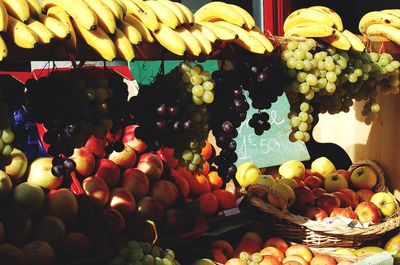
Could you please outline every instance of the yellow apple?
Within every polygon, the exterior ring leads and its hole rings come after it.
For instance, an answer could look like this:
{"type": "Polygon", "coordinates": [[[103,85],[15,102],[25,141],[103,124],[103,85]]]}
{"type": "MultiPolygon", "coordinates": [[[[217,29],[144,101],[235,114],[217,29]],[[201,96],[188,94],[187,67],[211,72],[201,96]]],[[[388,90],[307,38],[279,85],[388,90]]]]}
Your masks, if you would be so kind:
{"type": "Polygon", "coordinates": [[[264,185],[270,187],[271,187],[276,184],[276,182],[275,178],[271,175],[260,175],[259,178],[256,179],[255,184],[259,184],[264,185]]]}
{"type": "Polygon", "coordinates": [[[13,202],[17,205],[23,210],[32,215],[36,215],[40,213],[44,206],[46,201],[45,194],[40,186],[33,183],[23,182],[15,187],[13,194],[13,202]]]}
{"type": "Polygon", "coordinates": [[[392,216],[396,211],[396,204],[394,196],[392,195],[388,192],[377,192],[379,193],[375,193],[371,198],[370,201],[378,207],[382,215],[386,217],[392,216]]]}
{"type": "Polygon", "coordinates": [[[324,184],[325,190],[327,190],[329,192],[333,192],[338,191],[342,189],[347,189],[348,187],[348,183],[346,179],[342,174],[336,173],[331,173],[326,176],[325,175],[324,184]]]}
{"type": "Polygon", "coordinates": [[[393,255],[400,253],[400,234],[397,234],[388,241],[385,246],[384,249],[393,255]]]}
{"type": "Polygon", "coordinates": [[[0,170],[0,198],[2,198],[6,197],[10,195],[12,190],[12,182],[10,178],[4,171],[0,170]]]}
{"type": "Polygon", "coordinates": [[[385,250],[379,247],[373,246],[368,246],[355,250],[353,253],[357,256],[361,256],[368,253],[379,253],[385,251],[385,250]]]}
{"type": "Polygon", "coordinates": [[[247,162],[240,165],[237,170],[235,177],[241,187],[245,188],[250,185],[255,183],[260,176],[261,176],[261,172],[260,171],[256,165],[250,162],[247,162]]]}
{"type": "Polygon", "coordinates": [[[293,189],[297,187],[298,186],[297,182],[293,179],[286,179],[282,178],[280,179],[279,179],[275,182],[280,183],[281,183],[285,184],[289,186],[293,189]]]}
{"type": "MultiPolygon", "coordinates": [[[[288,206],[292,206],[295,201],[295,194],[293,189],[289,186],[285,184],[281,183],[278,183],[271,187],[275,192],[283,198],[288,206]]],[[[282,206],[281,205],[278,199],[274,194],[270,193],[268,193],[267,198],[269,203],[275,206],[280,208],[282,206]]]]}
{"type": "Polygon", "coordinates": [[[371,189],[376,185],[377,181],[377,176],[374,170],[371,168],[367,166],[362,166],[357,168],[352,172],[351,177],[351,181],[353,185],[359,189],[371,189]]]}
{"type": "Polygon", "coordinates": [[[14,148],[10,155],[11,157],[11,163],[6,166],[4,171],[6,172],[13,181],[17,181],[21,178],[23,177],[26,172],[28,165],[28,160],[25,154],[20,150],[16,148],[14,148]]]}
{"type": "Polygon", "coordinates": [[[296,178],[301,180],[304,178],[305,172],[305,167],[303,163],[297,160],[291,160],[286,162],[279,167],[278,171],[281,177],[287,179],[291,179],[296,178]]]}
{"type": "Polygon", "coordinates": [[[53,189],[57,189],[61,184],[63,180],[63,177],[57,177],[53,175],[51,171],[52,165],[52,158],[46,157],[42,157],[44,158],[39,158],[33,161],[30,166],[28,172],[28,182],[33,183],[40,186],[40,187],[52,190],[53,189]]]}
{"type": "Polygon", "coordinates": [[[312,162],[311,167],[312,171],[316,172],[320,174],[325,177],[329,174],[334,172],[336,169],[334,165],[328,158],[324,157],[319,157],[312,162]]]}

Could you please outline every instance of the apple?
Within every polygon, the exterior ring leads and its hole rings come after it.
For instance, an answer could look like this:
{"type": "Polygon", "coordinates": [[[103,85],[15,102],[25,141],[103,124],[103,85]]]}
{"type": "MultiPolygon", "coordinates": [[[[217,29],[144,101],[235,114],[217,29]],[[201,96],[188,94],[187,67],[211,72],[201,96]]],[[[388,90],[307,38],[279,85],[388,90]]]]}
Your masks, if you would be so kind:
{"type": "Polygon", "coordinates": [[[322,208],[327,214],[330,214],[334,208],[339,208],[340,204],[340,199],[336,196],[332,194],[326,193],[324,193],[317,199],[317,203],[318,207],[322,208]]]}
{"type": "Polygon", "coordinates": [[[56,189],[60,186],[63,180],[63,176],[59,177],[54,176],[51,171],[52,167],[52,158],[46,157],[41,157],[43,158],[38,158],[33,161],[30,165],[28,172],[28,177],[27,182],[35,184],[43,188],[51,190],[56,189]]]}
{"type": "Polygon", "coordinates": [[[276,184],[276,180],[275,179],[272,175],[260,175],[257,179],[254,184],[258,184],[263,185],[270,187],[271,187],[276,184]]]}
{"type": "Polygon", "coordinates": [[[138,161],[137,168],[143,172],[149,179],[154,181],[160,178],[163,173],[164,169],[164,166],[162,160],[156,155],[149,153],[145,153],[140,156],[138,161]]]}
{"type": "Polygon", "coordinates": [[[346,208],[334,208],[330,214],[330,217],[334,218],[335,217],[344,217],[352,219],[357,219],[357,215],[356,214],[351,208],[352,207],[348,207],[346,208]]]}
{"type": "Polygon", "coordinates": [[[211,249],[221,249],[225,255],[225,256],[230,257],[233,255],[234,251],[232,246],[228,241],[224,240],[214,240],[211,244],[211,249]]]}
{"type": "Polygon", "coordinates": [[[314,194],[311,190],[311,189],[305,186],[302,186],[294,188],[295,197],[295,201],[293,207],[298,210],[303,212],[306,209],[313,206],[315,202],[314,195],[314,194]]]}
{"type": "Polygon", "coordinates": [[[324,177],[325,177],[331,173],[335,172],[336,170],[335,166],[334,165],[328,158],[324,157],[319,157],[312,162],[311,166],[311,170],[320,174],[324,177]]]}
{"type": "Polygon", "coordinates": [[[56,190],[50,191],[47,195],[47,210],[49,214],[58,217],[65,222],[73,221],[77,217],[79,208],[78,207],[78,202],[74,194],[68,190],[64,188],[56,190]]]}
{"type": "Polygon", "coordinates": [[[31,233],[32,229],[32,219],[30,215],[18,208],[15,207],[2,211],[2,222],[4,226],[5,242],[12,243],[18,243],[25,242],[28,238],[31,233]]]}
{"type": "Polygon", "coordinates": [[[350,197],[351,201],[351,206],[354,210],[356,207],[359,203],[359,199],[357,195],[353,190],[349,189],[342,189],[338,191],[346,194],[350,197]]]}
{"type": "Polygon", "coordinates": [[[116,164],[111,160],[104,158],[99,160],[98,160],[96,164],[96,172],[94,176],[101,179],[107,184],[109,188],[113,188],[117,186],[119,182],[121,173],[119,168],[117,164],[116,164]]]}
{"type": "Polygon", "coordinates": [[[2,264],[7,265],[28,265],[27,261],[23,252],[15,246],[10,244],[0,244],[0,255],[2,264]]]}
{"type": "Polygon", "coordinates": [[[379,208],[374,204],[370,202],[362,202],[356,207],[355,212],[357,214],[358,218],[361,223],[365,223],[368,222],[376,224],[380,222],[381,218],[381,216],[379,208]]]}
{"type": "Polygon", "coordinates": [[[393,216],[396,212],[397,211],[396,206],[396,202],[394,196],[388,192],[377,192],[379,193],[375,193],[371,198],[370,201],[378,207],[380,211],[382,216],[387,217],[393,216]]]}
{"type": "Polygon", "coordinates": [[[305,215],[303,215],[309,219],[316,221],[322,221],[328,216],[327,212],[326,212],[321,208],[317,207],[313,207],[305,210],[305,215]]]}
{"type": "Polygon", "coordinates": [[[98,157],[102,158],[106,156],[105,150],[106,142],[106,141],[107,140],[98,138],[93,135],[91,135],[86,142],[85,147],[85,148],[98,157]]]}
{"type": "Polygon", "coordinates": [[[343,208],[352,207],[353,203],[352,198],[347,194],[343,192],[339,191],[335,192],[332,193],[332,194],[338,197],[340,201],[340,207],[343,208]]]}
{"type": "Polygon", "coordinates": [[[263,242],[264,242],[261,236],[258,234],[254,232],[247,232],[243,235],[242,239],[247,238],[251,239],[255,242],[256,242],[259,247],[261,248],[263,246],[263,242]]]}
{"type": "Polygon", "coordinates": [[[378,253],[384,252],[385,250],[379,247],[375,246],[366,246],[355,250],[353,253],[357,256],[362,256],[367,254],[378,253]]]}
{"type": "Polygon", "coordinates": [[[265,257],[264,255],[262,261],[257,264],[259,265],[281,265],[282,263],[278,261],[275,257],[269,255],[265,255],[265,257]]]}
{"type": "Polygon", "coordinates": [[[264,248],[259,252],[262,256],[269,255],[274,257],[280,262],[282,262],[285,256],[285,254],[283,252],[276,248],[271,246],[269,246],[264,248]]]}
{"type": "Polygon", "coordinates": [[[285,253],[286,249],[289,247],[286,241],[281,238],[277,237],[271,237],[265,242],[263,246],[264,248],[270,246],[274,247],[278,249],[282,252],[285,253]]]}
{"type": "Polygon", "coordinates": [[[324,178],[324,176],[319,173],[314,171],[310,169],[305,169],[305,178],[309,176],[315,176],[321,179],[322,181],[324,178]]]}
{"type": "Polygon", "coordinates": [[[13,201],[23,210],[28,213],[32,215],[36,215],[40,213],[43,208],[45,204],[45,195],[41,187],[33,183],[23,182],[15,187],[13,195],[13,201]]]}
{"type": "Polygon", "coordinates": [[[334,172],[335,173],[339,174],[343,176],[344,176],[347,182],[350,183],[351,179],[351,172],[350,172],[347,170],[341,169],[339,169],[334,172]]]}
{"type": "Polygon", "coordinates": [[[156,199],[152,197],[144,197],[138,201],[137,206],[137,215],[145,220],[151,220],[155,222],[156,223],[160,223],[162,220],[164,212],[164,208],[162,204],[156,199]]]}
{"type": "Polygon", "coordinates": [[[322,180],[318,177],[312,175],[307,177],[304,180],[304,184],[311,189],[320,188],[322,188],[324,184],[323,180],[322,180]]]}
{"type": "Polygon", "coordinates": [[[136,203],[135,199],[131,193],[130,191],[129,191],[125,188],[115,188],[111,191],[109,201],[109,207],[118,211],[124,216],[126,216],[130,215],[134,213],[136,209],[136,203]]]}
{"type": "Polygon", "coordinates": [[[62,245],[61,250],[61,251],[65,257],[67,257],[72,260],[81,259],[89,257],[92,250],[92,244],[89,238],[85,234],[78,232],[70,232],[72,233],[68,233],[62,245]]]}
{"type": "Polygon", "coordinates": [[[400,234],[398,234],[389,239],[385,245],[384,249],[393,255],[393,254],[397,254],[400,250],[400,234]]]}
{"type": "Polygon", "coordinates": [[[12,161],[5,166],[4,170],[11,179],[11,180],[15,182],[21,179],[25,174],[27,170],[28,164],[28,160],[25,154],[20,150],[16,148],[14,148],[10,155],[10,160],[12,161]]]}
{"type": "Polygon", "coordinates": [[[289,186],[293,189],[298,186],[298,184],[295,179],[288,179],[280,178],[282,179],[278,179],[276,182],[276,183],[280,183],[285,184],[289,186]]]}
{"type": "Polygon", "coordinates": [[[224,254],[222,250],[218,249],[212,249],[212,253],[213,259],[216,263],[225,264],[227,262],[227,258],[224,254]]]}
{"type": "Polygon", "coordinates": [[[377,176],[375,172],[371,167],[367,166],[362,166],[358,167],[352,172],[351,177],[351,181],[354,186],[359,189],[371,189],[376,185],[377,181],[377,176]]]}
{"type": "Polygon", "coordinates": [[[356,192],[357,196],[360,203],[363,202],[369,202],[372,197],[375,193],[375,192],[370,189],[361,189],[357,191],[356,192]]]}
{"type": "MultiPolygon", "coordinates": [[[[172,148],[163,147],[157,152],[160,153],[163,155],[162,160],[164,160],[166,164],[169,168],[175,168],[179,165],[179,161],[174,156],[174,149],[172,148]]],[[[203,165],[203,169],[202,173],[203,175],[207,175],[209,173],[210,167],[210,166],[206,160],[205,163],[203,165]]]]}
{"type": "Polygon", "coordinates": [[[122,181],[122,186],[128,189],[136,199],[146,196],[149,192],[150,185],[148,177],[141,171],[139,169],[135,168],[131,168],[126,170],[123,174],[122,181]]]}
{"type": "MultiPolygon", "coordinates": [[[[229,259],[224,265],[246,265],[246,263],[238,258],[231,258],[233,259],[229,259]]],[[[208,259],[201,259],[192,264],[193,265],[213,265],[216,263],[212,261],[202,261],[208,259]]]]}
{"type": "Polygon", "coordinates": [[[305,171],[305,167],[303,163],[297,160],[291,160],[284,163],[279,167],[278,171],[280,175],[282,178],[291,179],[296,178],[301,180],[304,179],[305,171]]]}
{"type": "Polygon", "coordinates": [[[69,158],[76,162],[76,171],[83,177],[87,177],[92,174],[93,171],[95,167],[95,159],[93,155],[87,148],[83,147],[81,148],[76,148],[75,147],[73,155],[69,158]]]}
{"type": "Polygon", "coordinates": [[[230,192],[225,190],[219,189],[212,191],[212,194],[214,194],[218,200],[219,208],[220,209],[224,210],[234,208],[237,206],[236,196],[230,192]]]}
{"type": "Polygon", "coordinates": [[[61,245],[64,240],[66,236],[66,229],[65,225],[63,221],[57,217],[49,215],[46,215],[37,220],[34,227],[33,232],[33,239],[36,240],[46,241],[48,243],[54,248],[52,249],[57,249],[61,245]]]}
{"type": "Polygon", "coordinates": [[[293,264],[306,265],[308,265],[308,262],[303,259],[302,257],[294,255],[290,256],[289,256],[285,258],[282,262],[283,265],[287,264],[291,264],[291,263],[288,262],[294,262],[293,264]]]}
{"type": "Polygon", "coordinates": [[[257,166],[251,162],[245,162],[238,167],[236,172],[235,177],[237,181],[242,188],[246,188],[250,185],[254,184],[261,175],[261,172],[257,166]]]}
{"type": "MultiPolygon", "coordinates": [[[[289,186],[285,184],[281,183],[278,183],[271,188],[271,189],[275,191],[276,193],[282,197],[285,203],[289,206],[293,205],[295,201],[295,194],[292,188],[289,186]]],[[[272,193],[268,193],[267,198],[268,202],[273,205],[279,208],[283,207],[283,206],[278,198],[272,193]]]]}
{"type": "Polygon", "coordinates": [[[24,254],[28,262],[28,264],[33,264],[50,265],[54,263],[55,259],[55,254],[53,249],[50,244],[44,241],[34,241],[29,243],[22,246],[21,250],[24,254]]]}
{"type": "Polygon", "coordinates": [[[0,198],[3,199],[11,195],[12,191],[12,182],[9,176],[4,171],[0,170],[0,198]]]}
{"type": "Polygon", "coordinates": [[[306,262],[310,262],[312,260],[313,256],[313,255],[310,249],[306,246],[298,244],[296,244],[291,246],[285,251],[285,255],[288,256],[286,257],[296,255],[294,256],[299,256],[305,260],[306,262]]]}
{"type": "Polygon", "coordinates": [[[324,184],[324,188],[329,192],[333,192],[338,191],[341,189],[349,188],[348,187],[348,183],[346,179],[343,175],[336,173],[330,173],[325,177],[324,184]]]}
{"type": "Polygon", "coordinates": [[[322,188],[321,188],[316,188],[312,190],[314,194],[316,200],[317,199],[323,194],[328,192],[324,189],[322,188]]]}
{"type": "Polygon", "coordinates": [[[135,130],[138,126],[136,125],[130,125],[125,127],[125,132],[122,141],[125,144],[133,148],[139,154],[144,152],[147,148],[147,147],[146,143],[136,137],[134,132],[135,130]]]}
{"type": "Polygon", "coordinates": [[[159,201],[166,207],[168,207],[174,204],[177,200],[179,196],[179,192],[177,188],[172,182],[165,180],[157,180],[151,190],[151,195],[159,201]]]}
{"type": "Polygon", "coordinates": [[[164,216],[163,229],[166,233],[176,235],[174,234],[180,233],[184,231],[189,221],[187,216],[184,211],[183,211],[179,209],[169,209],[165,212],[164,216]]]}
{"type": "Polygon", "coordinates": [[[336,265],[337,263],[335,259],[329,255],[327,254],[318,254],[311,260],[310,265],[336,265]]]}
{"type": "Polygon", "coordinates": [[[108,187],[104,181],[100,178],[93,177],[89,177],[85,179],[84,180],[82,186],[83,190],[85,191],[86,195],[88,195],[96,207],[101,207],[105,206],[109,198],[110,193],[108,187]]]}
{"type": "Polygon", "coordinates": [[[125,219],[122,215],[121,213],[114,209],[109,208],[104,210],[103,210],[101,214],[101,218],[107,225],[109,227],[114,230],[118,232],[122,232],[126,227],[126,223],[125,219]]]}
{"type": "Polygon", "coordinates": [[[137,159],[135,150],[126,144],[121,152],[114,151],[109,155],[109,159],[119,166],[125,169],[132,168],[135,164],[137,159]]]}

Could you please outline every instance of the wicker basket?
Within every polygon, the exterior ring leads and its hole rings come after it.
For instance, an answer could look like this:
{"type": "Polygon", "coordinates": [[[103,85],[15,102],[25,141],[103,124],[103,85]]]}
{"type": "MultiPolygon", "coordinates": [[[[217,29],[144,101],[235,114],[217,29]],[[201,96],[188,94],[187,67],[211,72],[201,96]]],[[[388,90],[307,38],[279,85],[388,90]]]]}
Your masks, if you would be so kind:
{"type": "MultiPolygon", "coordinates": [[[[384,219],[381,223],[365,228],[355,228],[347,227],[331,224],[327,224],[320,222],[311,220],[306,217],[289,213],[285,204],[280,200],[282,204],[282,210],[253,195],[262,192],[270,192],[278,196],[274,191],[267,187],[262,185],[252,185],[246,190],[250,196],[250,203],[269,215],[264,220],[270,224],[272,229],[277,235],[292,241],[301,243],[311,247],[356,247],[367,241],[377,239],[387,232],[392,230],[400,226],[400,209],[397,201],[397,210],[395,214],[389,218],[384,219]]],[[[364,166],[371,166],[378,176],[378,182],[374,188],[375,192],[388,191],[387,187],[385,186],[384,173],[380,166],[374,162],[369,160],[364,160],[350,166],[349,172],[354,171],[357,167],[364,166]]]]}

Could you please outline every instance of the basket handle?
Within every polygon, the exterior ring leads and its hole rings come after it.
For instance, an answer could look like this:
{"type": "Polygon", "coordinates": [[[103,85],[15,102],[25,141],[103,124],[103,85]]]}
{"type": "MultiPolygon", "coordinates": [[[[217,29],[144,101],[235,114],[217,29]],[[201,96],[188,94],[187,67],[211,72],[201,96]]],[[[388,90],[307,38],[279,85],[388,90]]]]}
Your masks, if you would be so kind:
{"type": "Polygon", "coordinates": [[[281,212],[280,219],[282,219],[287,213],[288,215],[288,207],[287,202],[280,194],[270,187],[262,184],[251,184],[253,185],[249,185],[246,190],[249,195],[254,195],[260,192],[266,193],[270,193],[274,195],[277,198],[280,205],[281,212]]]}

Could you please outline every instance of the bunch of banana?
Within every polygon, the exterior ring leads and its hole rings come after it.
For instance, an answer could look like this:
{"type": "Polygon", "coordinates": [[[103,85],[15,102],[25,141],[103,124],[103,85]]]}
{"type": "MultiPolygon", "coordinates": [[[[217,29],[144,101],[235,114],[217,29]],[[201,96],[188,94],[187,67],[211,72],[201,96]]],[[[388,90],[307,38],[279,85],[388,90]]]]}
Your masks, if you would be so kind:
{"type": "Polygon", "coordinates": [[[386,38],[390,40],[399,45],[400,45],[400,9],[386,9],[388,10],[377,11],[373,11],[366,14],[362,17],[359,23],[359,30],[363,35],[372,36],[381,36],[386,38]]]}
{"type": "Polygon", "coordinates": [[[289,37],[296,36],[310,38],[318,38],[336,48],[343,50],[365,51],[365,44],[354,34],[344,28],[341,18],[337,13],[328,7],[320,6],[311,6],[313,7],[299,9],[291,13],[286,19],[283,26],[285,37],[289,37]]]}

